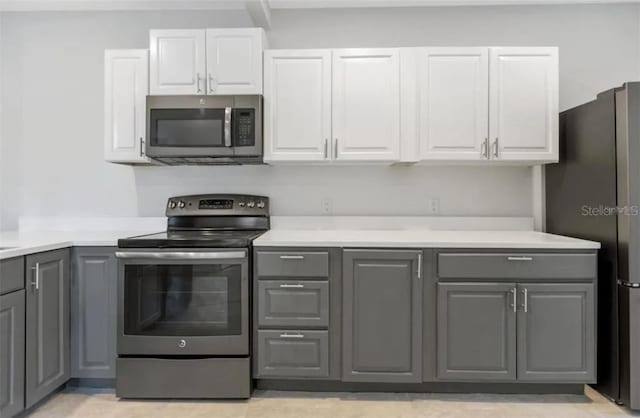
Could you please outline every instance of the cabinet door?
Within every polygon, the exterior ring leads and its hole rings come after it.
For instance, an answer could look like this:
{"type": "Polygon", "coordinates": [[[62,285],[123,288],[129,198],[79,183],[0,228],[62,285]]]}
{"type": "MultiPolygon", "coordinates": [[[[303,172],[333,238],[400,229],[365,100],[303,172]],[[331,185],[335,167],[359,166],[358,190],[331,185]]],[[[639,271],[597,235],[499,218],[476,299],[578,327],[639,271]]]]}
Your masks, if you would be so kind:
{"type": "Polygon", "coordinates": [[[265,64],[264,77],[265,81],[264,102],[265,115],[264,119],[265,129],[265,137],[264,158],[265,162],[321,161],[330,162],[331,117],[331,50],[273,50],[265,52],[265,64]]]}
{"type": "Polygon", "coordinates": [[[502,160],[519,160],[558,161],[558,132],[559,128],[558,113],[559,90],[558,85],[558,48],[507,47],[490,49],[490,134],[492,158],[502,160]]]}
{"type": "Polygon", "coordinates": [[[510,381],[516,379],[516,308],[514,304],[516,288],[514,284],[504,283],[438,283],[437,329],[437,377],[441,380],[470,381],[510,381]]]}
{"type": "Polygon", "coordinates": [[[420,110],[419,111],[420,135],[420,160],[482,160],[488,157],[485,146],[488,134],[488,105],[489,77],[488,48],[420,48],[418,52],[420,110]]]}
{"type": "Polygon", "coordinates": [[[242,28],[238,29],[206,29],[207,94],[262,94],[262,73],[263,63],[262,59],[264,32],[262,28],[242,28]]]}
{"type": "Polygon", "coordinates": [[[102,248],[80,247],[73,250],[73,257],[70,301],[71,317],[71,377],[78,378],[115,378],[115,366],[117,354],[116,348],[117,280],[117,263],[113,248],[102,248]]]}
{"type": "Polygon", "coordinates": [[[594,285],[589,283],[579,284],[552,284],[523,284],[518,286],[521,308],[518,314],[518,381],[568,382],[595,383],[595,314],[594,285]]]}
{"type": "Polygon", "coordinates": [[[105,50],[105,106],[104,110],[105,122],[105,160],[113,162],[134,163],[145,163],[149,161],[144,154],[144,146],[146,134],[145,112],[146,106],[146,97],[148,93],[148,50],[105,50]]]}
{"type": "Polygon", "coordinates": [[[205,94],[206,71],[205,52],[205,30],[150,30],[150,95],[205,94]]]}
{"type": "Polygon", "coordinates": [[[70,375],[69,370],[69,255],[68,250],[58,250],[27,256],[26,261],[27,273],[26,307],[26,407],[29,408],[67,381],[70,375]]]}
{"type": "Polygon", "coordinates": [[[343,372],[342,377],[344,381],[363,382],[421,382],[422,359],[422,306],[421,251],[365,250],[345,250],[343,258],[343,372]]]}
{"type": "Polygon", "coordinates": [[[12,417],[24,409],[24,404],[25,332],[25,290],[16,291],[0,297],[0,417],[12,417]]]}
{"type": "Polygon", "coordinates": [[[395,49],[333,49],[333,111],[334,161],[395,161],[399,159],[400,134],[400,84],[399,51],[395,49]]]}

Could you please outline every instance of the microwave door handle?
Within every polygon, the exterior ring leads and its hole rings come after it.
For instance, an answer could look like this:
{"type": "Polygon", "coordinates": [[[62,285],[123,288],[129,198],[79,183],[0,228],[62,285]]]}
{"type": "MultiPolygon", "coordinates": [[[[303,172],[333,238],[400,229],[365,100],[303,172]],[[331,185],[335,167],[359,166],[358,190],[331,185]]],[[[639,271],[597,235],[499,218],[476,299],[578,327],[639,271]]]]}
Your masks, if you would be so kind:
{"type": "Polygon", "coordinates": [[[232,108],[230,107],[226,107],[225,109],[224,124],[224,144],[227,148],[232,146],[231,137],[231,128],[232,108]]]}

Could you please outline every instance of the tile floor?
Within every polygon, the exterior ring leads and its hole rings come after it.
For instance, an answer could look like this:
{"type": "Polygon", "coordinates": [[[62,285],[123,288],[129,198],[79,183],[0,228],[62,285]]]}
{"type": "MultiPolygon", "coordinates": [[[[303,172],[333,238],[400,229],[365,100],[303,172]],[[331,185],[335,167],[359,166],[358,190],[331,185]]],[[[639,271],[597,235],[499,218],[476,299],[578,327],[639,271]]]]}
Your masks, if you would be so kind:
{"type": "Polygon", "coordinates": [[[338,418],[342,417],[391,418],[454,417],[493,418],[538,417],[551,418],[640,416],[613,404],[591,389],[586,387],[585,396],[573,395],[491,395],[469,394],[462,395],[440,394],[343,393],[322,393],[267,391],[255,391],[250,401],[151,401],[117,400],[112,390],[104,389],[67,388],[51,398],[28,416],[34,418],[179,418],[205,417],[210,418],[300,418],[323,417],[338,418]]]}

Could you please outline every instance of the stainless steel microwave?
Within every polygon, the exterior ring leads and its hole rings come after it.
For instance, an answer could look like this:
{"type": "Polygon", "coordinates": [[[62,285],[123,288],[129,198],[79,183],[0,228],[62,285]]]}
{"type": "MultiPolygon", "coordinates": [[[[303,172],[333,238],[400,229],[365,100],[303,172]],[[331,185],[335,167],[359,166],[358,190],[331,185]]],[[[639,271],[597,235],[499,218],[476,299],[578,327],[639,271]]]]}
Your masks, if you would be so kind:
{"type": "Polygon", "coordinates": [[[151,158],[167,165],[256,164],[263,163],[262,116],[262,96],[252,95],[236,96],[230,95],[224,96],[178,95],[176,96],[147,96],[147,128],[146,155],[151,158]]]}

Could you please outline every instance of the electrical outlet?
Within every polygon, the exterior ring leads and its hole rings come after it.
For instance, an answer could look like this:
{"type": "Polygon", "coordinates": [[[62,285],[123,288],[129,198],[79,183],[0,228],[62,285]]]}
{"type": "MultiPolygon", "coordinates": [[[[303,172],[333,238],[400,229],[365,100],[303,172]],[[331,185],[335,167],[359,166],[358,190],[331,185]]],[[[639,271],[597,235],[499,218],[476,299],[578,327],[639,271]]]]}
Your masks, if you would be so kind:
{"type": "Polygon", "coordinates": [[[438,198],[434,198],[428,197],[426,201],[426,211],[428,215],[439,215],[440,205],[439,200],[438,198]]]}
{"type": "Polygon", "coordinates": [[[332,199],[328,197],[326,197],[321,200],[321,210],[322,214],[327,215],[333,214],[332,213],[332,199]]]}

